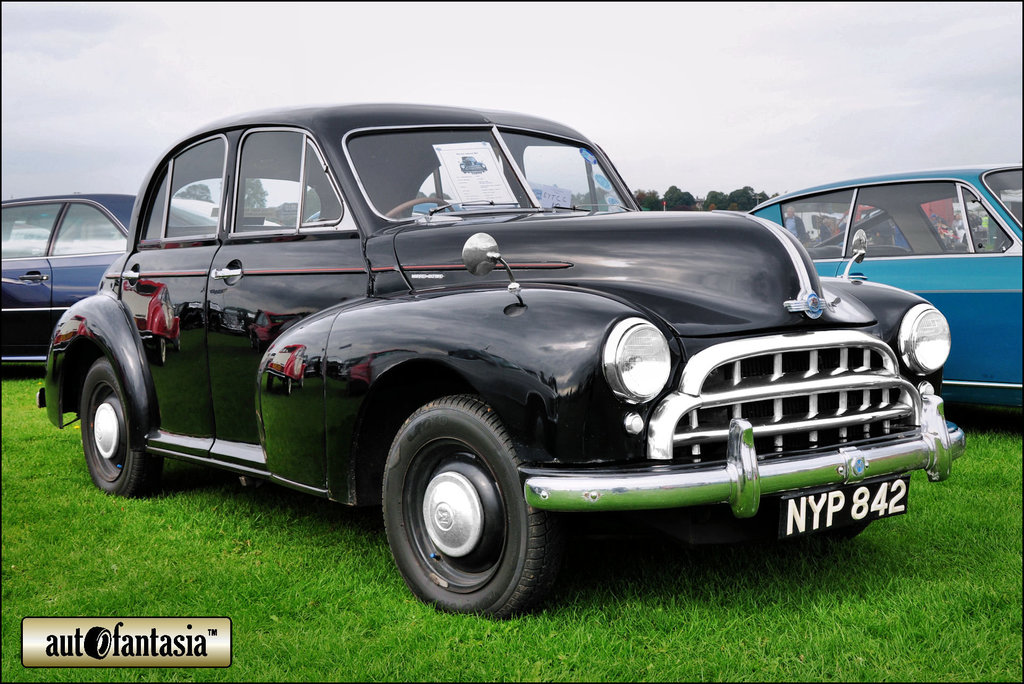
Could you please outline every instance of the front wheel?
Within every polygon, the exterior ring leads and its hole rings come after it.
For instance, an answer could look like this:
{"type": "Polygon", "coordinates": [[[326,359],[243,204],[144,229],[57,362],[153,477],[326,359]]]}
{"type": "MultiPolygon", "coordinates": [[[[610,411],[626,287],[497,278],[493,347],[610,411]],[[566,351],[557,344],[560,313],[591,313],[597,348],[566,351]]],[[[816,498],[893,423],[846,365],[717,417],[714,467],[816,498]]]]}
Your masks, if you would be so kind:
{"type": "Polygon", "coordinates": [[[562,557],[561,520],[548,512],[536,510],[526,504],[517,467],[520,462],[508,435],[495,413],[476,397],[463,395],[442,398],[420,407],[400,428],[390,450],[383,479],[383,509],[387,537],[394,559],[411,591],[424,601],[446,611],[505,617],[526,611],[538,604],[553,585],[562,557]]]}
{"type": "Polygon", "coordinates": [[[94,363],[86,375],[82,390],[80,411],[83,447],[90,475],[97,486],[108,493],[129,497],[142,496],[153,492],[158,488],[162,467],[162,458],[129,449],[128,426],[121,387],[116,374],[108,360],[103,357],[94,363]]]}

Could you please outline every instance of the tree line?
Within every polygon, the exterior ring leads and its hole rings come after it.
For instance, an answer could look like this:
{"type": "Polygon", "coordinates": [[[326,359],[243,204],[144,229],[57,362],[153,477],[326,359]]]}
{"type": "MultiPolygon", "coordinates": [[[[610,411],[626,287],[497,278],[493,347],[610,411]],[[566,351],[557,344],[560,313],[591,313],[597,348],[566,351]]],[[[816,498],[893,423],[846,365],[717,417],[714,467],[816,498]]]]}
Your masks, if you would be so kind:
{"type": "Polygon", "coordinates": [[[704,199],[699,199],[689,192],[683,191],[673,184],[661,195],[655,190],[637,190],[634,194],[635,200],[642,209],[648,211],[709,211],[713,210],[748,211],[760,203],[778,195],[778,192],[770,196],[764,192],[757,192],[749,185],[728,193],[717,191],[709,191],[704,199]]]}

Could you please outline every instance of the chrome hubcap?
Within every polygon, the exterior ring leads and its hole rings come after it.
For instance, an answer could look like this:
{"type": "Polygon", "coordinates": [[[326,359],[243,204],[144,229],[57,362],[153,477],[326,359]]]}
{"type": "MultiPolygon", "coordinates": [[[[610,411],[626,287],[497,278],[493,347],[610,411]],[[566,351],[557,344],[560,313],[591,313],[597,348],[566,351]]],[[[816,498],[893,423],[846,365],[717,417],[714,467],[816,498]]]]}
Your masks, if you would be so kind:
{"type": "Polygon", "coordinates": [[[119,431],[117,413],[108,401],[98,406],[95,413],[93,433],[95,443],[101,456],[108,460],[114,457],[117,450],[119,431]]]}
{"type": "Polygon", "coordinates": [[[457,472],[445,471],[435,475],[427,486],[423,503],[423,516],[427,532],[432,542],[446,555],[454,557],[464,556],[473,550],[482,537],[484,520],[483,509],[479,494],[469,479],[457,472]]]}

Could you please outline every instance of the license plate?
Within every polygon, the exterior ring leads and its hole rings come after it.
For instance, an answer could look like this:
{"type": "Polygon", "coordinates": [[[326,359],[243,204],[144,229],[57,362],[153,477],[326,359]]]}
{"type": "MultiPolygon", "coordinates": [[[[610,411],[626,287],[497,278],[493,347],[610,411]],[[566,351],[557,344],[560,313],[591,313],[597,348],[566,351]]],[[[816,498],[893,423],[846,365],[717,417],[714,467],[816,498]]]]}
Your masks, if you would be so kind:
{"type": "Polygon", "coordinates": [[[785,495],[781,498],[779,533],[780,538],[794,537],[906,513],[910,476],[904,476],[898,478],[872,482],[863,482],[809,493],[785,495]]]}

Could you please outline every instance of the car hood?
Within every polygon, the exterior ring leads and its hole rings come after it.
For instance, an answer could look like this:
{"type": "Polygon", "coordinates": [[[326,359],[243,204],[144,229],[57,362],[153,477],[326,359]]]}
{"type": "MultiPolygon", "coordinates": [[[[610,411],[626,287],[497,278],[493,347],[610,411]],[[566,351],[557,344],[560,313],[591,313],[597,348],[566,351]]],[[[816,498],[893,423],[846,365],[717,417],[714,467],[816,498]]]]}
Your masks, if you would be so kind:
{"type": "MultiPolygon", "coordinates": [[[[499,267],[482,279],[469,274],[460,261],[462,246],[473,233],[486,232],[496,240],[501,253],[523,286],[522,296],[529,306],[529,283],[550,283],[597,290],[624,300],[665,320],[681,337],[702,337],[803,328],[813,325],[804,314],[787,311],[785,302],[804,299],[812,292],[823,295],[822,285],[805,250],[779,226],[741,214],[697,212],[664,214],[628,213],[593,216],[532,217],[488,222],[479,220],[403,229],[395,238],[395,254],[403,271],[416,291],[494,281],[508,282],[508,275],[499,267]]],[[[847,296],[842,306],[813,322],[814,328],[873,324],[874,318],[867,308],[847,296]]]]}

